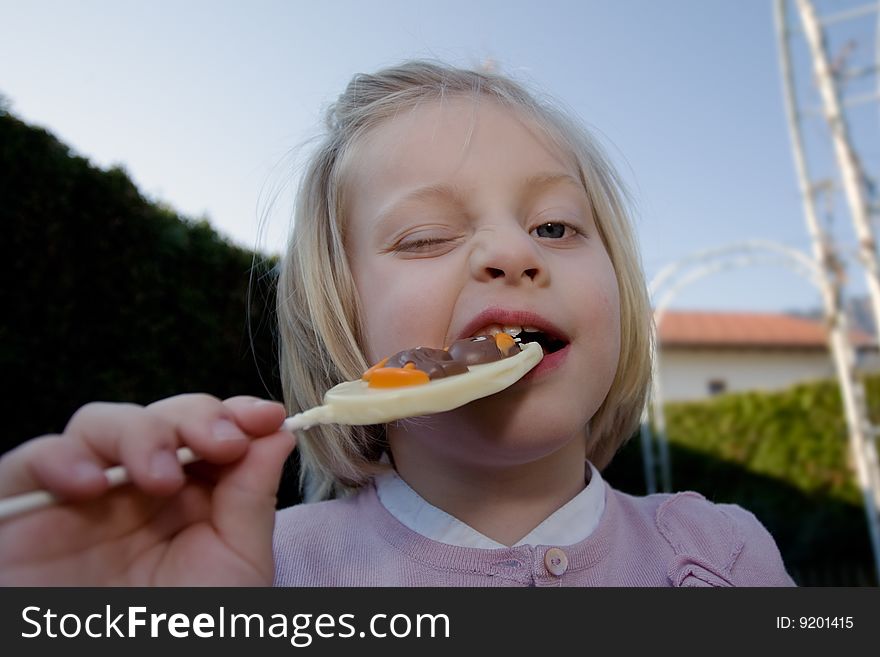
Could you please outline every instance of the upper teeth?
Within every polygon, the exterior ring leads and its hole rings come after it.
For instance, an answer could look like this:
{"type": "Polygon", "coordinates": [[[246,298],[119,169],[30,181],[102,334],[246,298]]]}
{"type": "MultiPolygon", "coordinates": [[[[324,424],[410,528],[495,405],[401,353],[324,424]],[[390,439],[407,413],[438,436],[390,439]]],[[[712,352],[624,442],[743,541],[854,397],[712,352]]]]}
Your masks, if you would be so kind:
{"type": "Polygon", "coordinates": [[[507,325],[503,326],[498,324],[493,324],[485,327],[474,333],[474,337],[481,336],[493,336],[502,332],[514,337],[523,332],[539,332],[539,329],[532,326],[525,326],[507,325]]]}

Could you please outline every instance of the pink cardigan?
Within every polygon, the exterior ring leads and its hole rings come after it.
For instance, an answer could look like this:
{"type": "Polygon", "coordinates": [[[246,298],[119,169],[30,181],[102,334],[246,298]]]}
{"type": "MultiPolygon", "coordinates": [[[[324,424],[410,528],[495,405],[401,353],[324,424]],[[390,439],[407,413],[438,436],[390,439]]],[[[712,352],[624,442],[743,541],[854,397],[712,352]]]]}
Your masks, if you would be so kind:
{"type": "Polygon", "coordinates": [[[275,586],[497,586],[794,586],[772,537],[754,515],[736,505],[710,503],[697,493],[661,494],[638,498],[615,490],[606,483],[606,507],[597,529],[582,542],[565,546],[546,545],[491,549],[457,547],[430,540],[400,524],[381,504],[371,484],[349,498],[289,507],[277,513],[274,540],[275,586]]]}

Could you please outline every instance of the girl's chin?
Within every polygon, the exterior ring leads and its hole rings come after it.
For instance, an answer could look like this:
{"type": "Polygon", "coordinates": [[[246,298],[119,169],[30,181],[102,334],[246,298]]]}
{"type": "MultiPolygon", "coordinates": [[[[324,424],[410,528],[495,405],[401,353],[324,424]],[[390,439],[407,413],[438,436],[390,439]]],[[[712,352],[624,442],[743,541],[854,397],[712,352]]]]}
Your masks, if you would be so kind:
{"type": "Polygon", "coordinates": [[[585,428],[589,420],[583,413],[579,413],[571,406],[559,409],[554,413],[547,413],[547,405],[536,400],[526,400],[514,405],[497,395],[470,404],[463,408],[436,416],[438,422],[433,425],[444,440],[462,440],[472,444],[482,443],[499,446],[504,445],[512,447],[534,447],[542,445],[557,445],[566,442],[576,435],[585,435],[585,428]]]}

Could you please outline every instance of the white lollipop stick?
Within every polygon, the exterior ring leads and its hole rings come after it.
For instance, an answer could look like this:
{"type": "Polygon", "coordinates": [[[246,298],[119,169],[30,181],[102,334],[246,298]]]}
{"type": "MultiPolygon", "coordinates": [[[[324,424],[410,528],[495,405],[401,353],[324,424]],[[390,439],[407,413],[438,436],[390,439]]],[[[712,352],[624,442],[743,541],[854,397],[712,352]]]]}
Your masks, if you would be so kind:
{"type": "MultiPolygon", "coordinates": [[[[369,388],[367,383],[359,380],[341,383],[330,390],[324,395],[324,404],[287,418],[281,426],[291,432],[308,429],[319,424],[333,424],[364,425],[385,423],[394,420],[448,411],[480,398],[499,392],[519,380],[543,358],[543,349],[536,343],[526,343],[519,354],[481,365],[471,365],[466,373],[433,380],[423,385],[381,389],[369,388]]],[[[63,500],[48,492],[41,490],[18,495],[0,500],[0,520],[27,512],[63,503],[63,500]]],[[[131,482],[128,473],[123,466],[114,466],[103,471],[111,488],[131,482]]],[[[188,447],[182,447],[175,451],[180,464],[184,465],[200,460],[188,447]]]]}
{"type": "MultiPolygon", "coordinates": [[[[64,501],[46,490],[40,490],[14,496],[0,500],[0,519],[51,506],[64,503],[64,501]]],[[[110,487],[117,487],[130,482],[130,478],[125,468],[121,465],[105,469],[104,474],[110,487]]],[[[176,450],[177,458],[181,465],[185,465],[200,460],[188,447],[181,447],[176,450]]]]}

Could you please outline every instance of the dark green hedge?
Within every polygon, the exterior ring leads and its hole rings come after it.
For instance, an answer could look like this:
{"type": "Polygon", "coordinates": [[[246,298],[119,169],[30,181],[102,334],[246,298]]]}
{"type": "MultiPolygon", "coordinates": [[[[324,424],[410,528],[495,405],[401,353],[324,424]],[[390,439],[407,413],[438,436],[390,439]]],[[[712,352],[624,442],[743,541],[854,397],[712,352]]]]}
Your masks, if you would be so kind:
{"type": "Polygon", "coordinates": [[[749,393],[722,396],[703,404],[669,404],[666,409],[670,437],[676,444],[694,449],[725,461],[743,464],[752,472],[785,481],[807,494],[818,494],[848,503],[861,504],[861,498],[848,462],[847,434],[838,386],[834,380],[794,386],[786,391],[773,394],[749,393]],[[712,427],[713,431],[707,433],[706,427],[712,427]]]}
{"type": "Polygon", "coordinates": [[[0,112],[0,260],[4,267],[0,305],[4,310],[0,330],[0,398],[6,408],[2,447],[3,451],[33,436],[62,430],[73,411],[86,402],[98,400],[146,403],[174,394],[199,390],[221,397],[244,394],[280,399],[273,332],[274,262],[224,241],[205,221],[191,221],[144,199],[122,169],[100,170],[74,154],[50,134],[0,112]]]}

